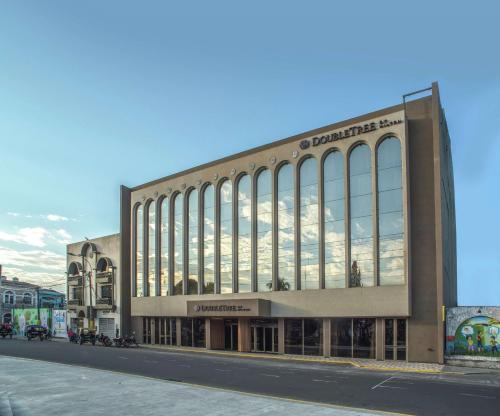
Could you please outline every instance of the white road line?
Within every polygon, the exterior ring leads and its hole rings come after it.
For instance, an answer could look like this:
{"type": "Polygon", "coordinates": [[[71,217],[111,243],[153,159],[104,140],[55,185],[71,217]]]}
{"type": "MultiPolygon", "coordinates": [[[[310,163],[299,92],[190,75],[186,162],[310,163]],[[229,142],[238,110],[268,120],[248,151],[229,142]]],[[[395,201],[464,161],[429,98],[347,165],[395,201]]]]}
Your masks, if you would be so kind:
{"type": "Polygon", "coordinates": [[[379,388],[383,388],[398,389],[407,389],[407,388],[395,386],[391,386],[381,385],[383,386],[379,386],[379,388]]]}
{"type": "Polygon", "coordinates": [[[311,381],[316,382],[331,383],[337,383],[336,381],[330,380],[329,380],[314,379],[311,381]]]}
{"type": "Polygon", "coordinates": [[[149,363],[159,363],[159,361],[149,360],[144,360],[144,362],[149,363]]]}
{"type": "Polygon", "coordinates": [[[458,393],[463,396],[475,397],[489,399],[496,399],[496,397],[492,396],[488,396],[475,394],[467,393],[458,393]]]}
{"type": "Polygon", "coordinates": [[[118,356],[118,358],[126,360],[128,360],[128,357],[118,356]]]}
{"type": "Polygon", "coordinates": [[[233,370],[225,369],[215,369],[215,371],[224,372],[230,372],[233,370]]]}
{"type": "Polygon", "coordinates": [[[263,376],[278,378],[280,378],[280,377],[279,375],[269,374],[260,374],[263,376]]]}
{"type": "Polygon", "coordinates": [[[371,388],[373,390],[377,388],[382,386],[385,382],[387,382],[393,378],[393,376],[390,377],[377,384],[371,388]]]}

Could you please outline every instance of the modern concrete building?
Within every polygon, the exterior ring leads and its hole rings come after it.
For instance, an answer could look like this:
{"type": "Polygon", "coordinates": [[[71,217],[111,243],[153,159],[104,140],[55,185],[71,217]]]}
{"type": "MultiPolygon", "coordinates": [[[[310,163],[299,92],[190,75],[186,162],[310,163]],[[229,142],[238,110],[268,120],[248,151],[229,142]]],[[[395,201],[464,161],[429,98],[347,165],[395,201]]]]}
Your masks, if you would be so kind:
{"type": "Polygon", "coordinates": [[[122,307],[121,295],[120,250],[120,234],[106,236],[67,245],[67,295],[68,325],[75,331],[81,328],[92,328],[114,338],[117,332],[121,333],[121,329],[124,311],[122,307]]]}
{"type": "Polygon", "coordinates": [[[442,363],[444,358],[444,308],[456,305],[456,253],[453,175],[450,140],[437,84],[433,84],[427,96],[397,105],[291,137],[131,188],[121,187],[120,263],[122,312],[132,320],[123,322],[124,332],[134,330],[142,342],[245,351],[351,357],[442,363]]]}

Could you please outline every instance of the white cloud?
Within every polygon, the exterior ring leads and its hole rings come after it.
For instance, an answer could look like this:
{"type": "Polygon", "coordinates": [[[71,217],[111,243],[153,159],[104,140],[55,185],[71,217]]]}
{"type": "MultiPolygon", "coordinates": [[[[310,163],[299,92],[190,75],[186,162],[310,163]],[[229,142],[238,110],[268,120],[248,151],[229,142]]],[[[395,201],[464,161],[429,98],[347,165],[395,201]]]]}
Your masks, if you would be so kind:
{"type": "Polygon", "coordinates": [[[70,243],[72,238],[72,237],[66,230],[62,229],[58,229],[55,233],[55,239],[60,243],[66,245],[70,243]]]}
{"type": "Polygon", "coordinates": [[[55,222],[66,221],[70,220],[67,217],[56,214],[49,214],[45,216],[43,216],[43,217],[50,221],[55,222]]]}
{"type": "Polygon", "coordinates": [[[35,269],[63,273],[66,268],[66,258],[62,255],[46,250],[30,250],[20,251],[0,246],[0,264],[9,267],[13,267],[19,269],[33,268],[35,269]]]}
{"type": "Polygon", "coordinates": [[[21,215],[20,213],[12,212],[7,212],[7,215],[15,217],[17,217],[21,215]]]}
{"type": "Polygon", "coordinates": [[[0,231],[0,240],[6,241],[10,241],[18,243],[25,244],[36,247],[44,247],[46,244],[44,240],[50,234],[49,231],[41,227],[28,227],[19,229],[16,233],[9,233],[0,231]]]}

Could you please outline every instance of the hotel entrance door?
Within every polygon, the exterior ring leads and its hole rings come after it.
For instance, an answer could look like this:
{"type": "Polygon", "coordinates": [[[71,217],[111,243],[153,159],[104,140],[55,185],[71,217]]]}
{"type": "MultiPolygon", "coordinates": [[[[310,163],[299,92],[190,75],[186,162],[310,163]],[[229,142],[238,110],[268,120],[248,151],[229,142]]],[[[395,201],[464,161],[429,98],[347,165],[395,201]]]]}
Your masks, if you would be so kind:
{"type": "Polygon", "coordinates": [[[253,352],[257,352],[278,353],[278,325],[277,320],[251,320],[251,349],[253,352]]]}
{"type": "Polygon", "coordinates": [[[224,320],[224,337],[225,343],[224,348],[225,350],[238,351],[238,321],[232,319],[230,320],[224,320]]]}

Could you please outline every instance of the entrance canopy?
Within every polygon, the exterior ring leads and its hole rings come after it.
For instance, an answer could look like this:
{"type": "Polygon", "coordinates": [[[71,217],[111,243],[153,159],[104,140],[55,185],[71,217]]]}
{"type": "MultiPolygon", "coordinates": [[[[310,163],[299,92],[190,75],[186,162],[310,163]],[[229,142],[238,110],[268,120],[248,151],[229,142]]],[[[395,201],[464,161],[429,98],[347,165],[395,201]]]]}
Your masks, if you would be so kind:
{"type": "Polygon", "coordinates": [[[271,307],[269,300],[261,299],[233,299],[231,300],[217,300],[195,301],[187,301],[187,316],[194,317],[267,317],[270,315],[271,307]]]}

